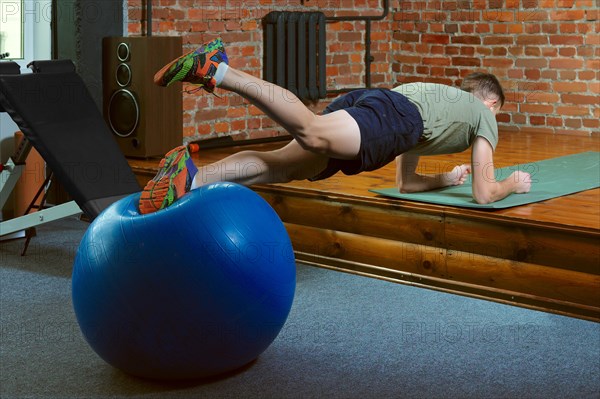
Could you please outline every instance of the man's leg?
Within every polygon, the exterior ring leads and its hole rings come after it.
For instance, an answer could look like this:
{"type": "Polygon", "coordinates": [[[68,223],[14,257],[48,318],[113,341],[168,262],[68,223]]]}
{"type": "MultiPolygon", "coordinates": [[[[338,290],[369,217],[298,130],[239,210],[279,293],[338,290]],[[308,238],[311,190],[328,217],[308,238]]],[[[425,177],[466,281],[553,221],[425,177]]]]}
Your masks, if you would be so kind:
{"type": "Polygon", "coordinates": [[[329,158],[303,149],[294,139],[281,149],[267,152],[249,151],[242,151],[234,154],[212,164],[199,168],[191,187],[193,189],[215,182],[226,181],[244,185],[278,183],[283,183],[295,180],[304,180],[315,176],[327,167],[329,158]]]}
{"type": "Polygon", "coordinates": [[[229,67],[222,81],[217,87],[237,93],[259,108],[268,116],[290,133],[304,149],[330,157],[342,159],[355,159],[360,147],[360,132],[359,127],[355,120],[344,110],[335,111],[326,115],[317,115],[310,110],[291,92],[274,84],[255,77],[239,70],[229,67]]]}
{"type": "Polygon", "coordinates": [[[343,109],[323,115],[314,115],[292,92],[228,66],[228,59],[221,39],[216,39],[183,56],[174,60],[157,72],[154,79],[156,84],[166,86],[178,81],[196,84],[210,92],[217,87],[238,93],[260,109],[289,132],[304,149],[330,157],[342,159],[355,159],[359,152],[361,141],[360,128],[354,119],[343,109]]]}

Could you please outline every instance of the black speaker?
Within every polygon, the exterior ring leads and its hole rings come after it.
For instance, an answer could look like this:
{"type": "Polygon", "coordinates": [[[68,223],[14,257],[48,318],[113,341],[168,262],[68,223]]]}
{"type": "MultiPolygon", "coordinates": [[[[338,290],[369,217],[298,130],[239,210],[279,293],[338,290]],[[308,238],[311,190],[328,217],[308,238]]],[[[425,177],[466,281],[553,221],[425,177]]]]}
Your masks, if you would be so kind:
{"type": "Polygon", "coordinates": [[[131,157],[145,158],[164,155],[169,150],[183,143],[183,111],[181,85],[176,85],[166,88],[153,84],[153,75],[166,64],[182,54],[182,38],[177,37],[144,36],[142,37],[107,37],[103,39],[103,94],[104,116],[124,154],[131,157]]]}

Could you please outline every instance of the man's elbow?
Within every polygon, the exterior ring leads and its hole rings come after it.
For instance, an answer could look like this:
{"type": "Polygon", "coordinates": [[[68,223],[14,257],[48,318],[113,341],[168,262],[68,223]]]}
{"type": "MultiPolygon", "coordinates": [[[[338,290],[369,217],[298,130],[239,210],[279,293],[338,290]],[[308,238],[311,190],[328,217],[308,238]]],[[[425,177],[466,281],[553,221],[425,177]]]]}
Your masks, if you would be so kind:
{"type": "Polygon", "coordinates": [[[398,191],[403,194],[407,194],[416,192],[419,191],[414,188],[416,187],[412,187],[408,184],[398,184],[397,187],[398,191]]]}
{"type": "Polygon", "coordinates": [[[494,194],[490,187],[484,187],[478,188],[474,186],[472,194],[474,199],[477,204],[483,205],[488,204],[494,202],[494,194]]]}
{"type": "Polygon", "coordinates": [[[490,195],[475,194],[474,192],[473,197],[475,201],[475,202],[481,205],[485,205],[490,203],[493,202],[493,201],[490,195]]]}

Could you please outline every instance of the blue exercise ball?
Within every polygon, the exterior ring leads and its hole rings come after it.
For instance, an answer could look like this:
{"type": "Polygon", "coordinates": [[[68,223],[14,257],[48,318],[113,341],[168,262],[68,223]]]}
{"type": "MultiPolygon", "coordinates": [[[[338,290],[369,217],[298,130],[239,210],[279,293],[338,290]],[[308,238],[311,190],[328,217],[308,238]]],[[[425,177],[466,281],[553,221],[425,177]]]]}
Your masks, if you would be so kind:
{"type": "Polygon", "coordinates": [[[130,374],[154,379],[192,379],[212,376],[236,369],[256,359],[274,340],[284,325],[292,305],[296,280],[295,260],[290,239],[279,217],[266,201],[248,188],[233,183],[217,183],[191,191],[170,207],[152,214],[140,215],[137,207],[139,194],[133,194],[113,204],[92,222],[82,239],[75,258],[72,280],[72,295],[74,310],[83,335],[95,352],[109,364],[130,374]]]}

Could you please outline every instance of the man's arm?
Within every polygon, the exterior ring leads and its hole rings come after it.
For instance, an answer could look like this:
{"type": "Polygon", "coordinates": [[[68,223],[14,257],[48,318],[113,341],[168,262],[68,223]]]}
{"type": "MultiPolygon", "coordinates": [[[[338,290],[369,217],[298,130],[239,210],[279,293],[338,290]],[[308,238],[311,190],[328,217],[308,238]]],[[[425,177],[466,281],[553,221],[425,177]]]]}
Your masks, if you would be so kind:
{"type": "Polygon", "coordinates": [[[500,200],[513,193],[524,193],[529,192],[531,185],[530,175],[522,171],[516,171],[502,181],[496,181],[494,172],[493,155],[493,150],[491,145],[484,137],[477,137],[474,142],[472,151],[473,197],[476,202],[480,204],[486,204],[500,200]]]}
{"type": "Polygon", "coordinates": [[[397,169],[396,174],[396,184],[399,192],[404,193],[418,192],[427,191],[442,187],[463,184],[470,172],[470,165],[460,165],[455,167],[450,171],[446,173],[426,175],[416,173],[416,169],[419,161],[419,155],[409,154],[405,153],[396,158],[397,169]]]}

